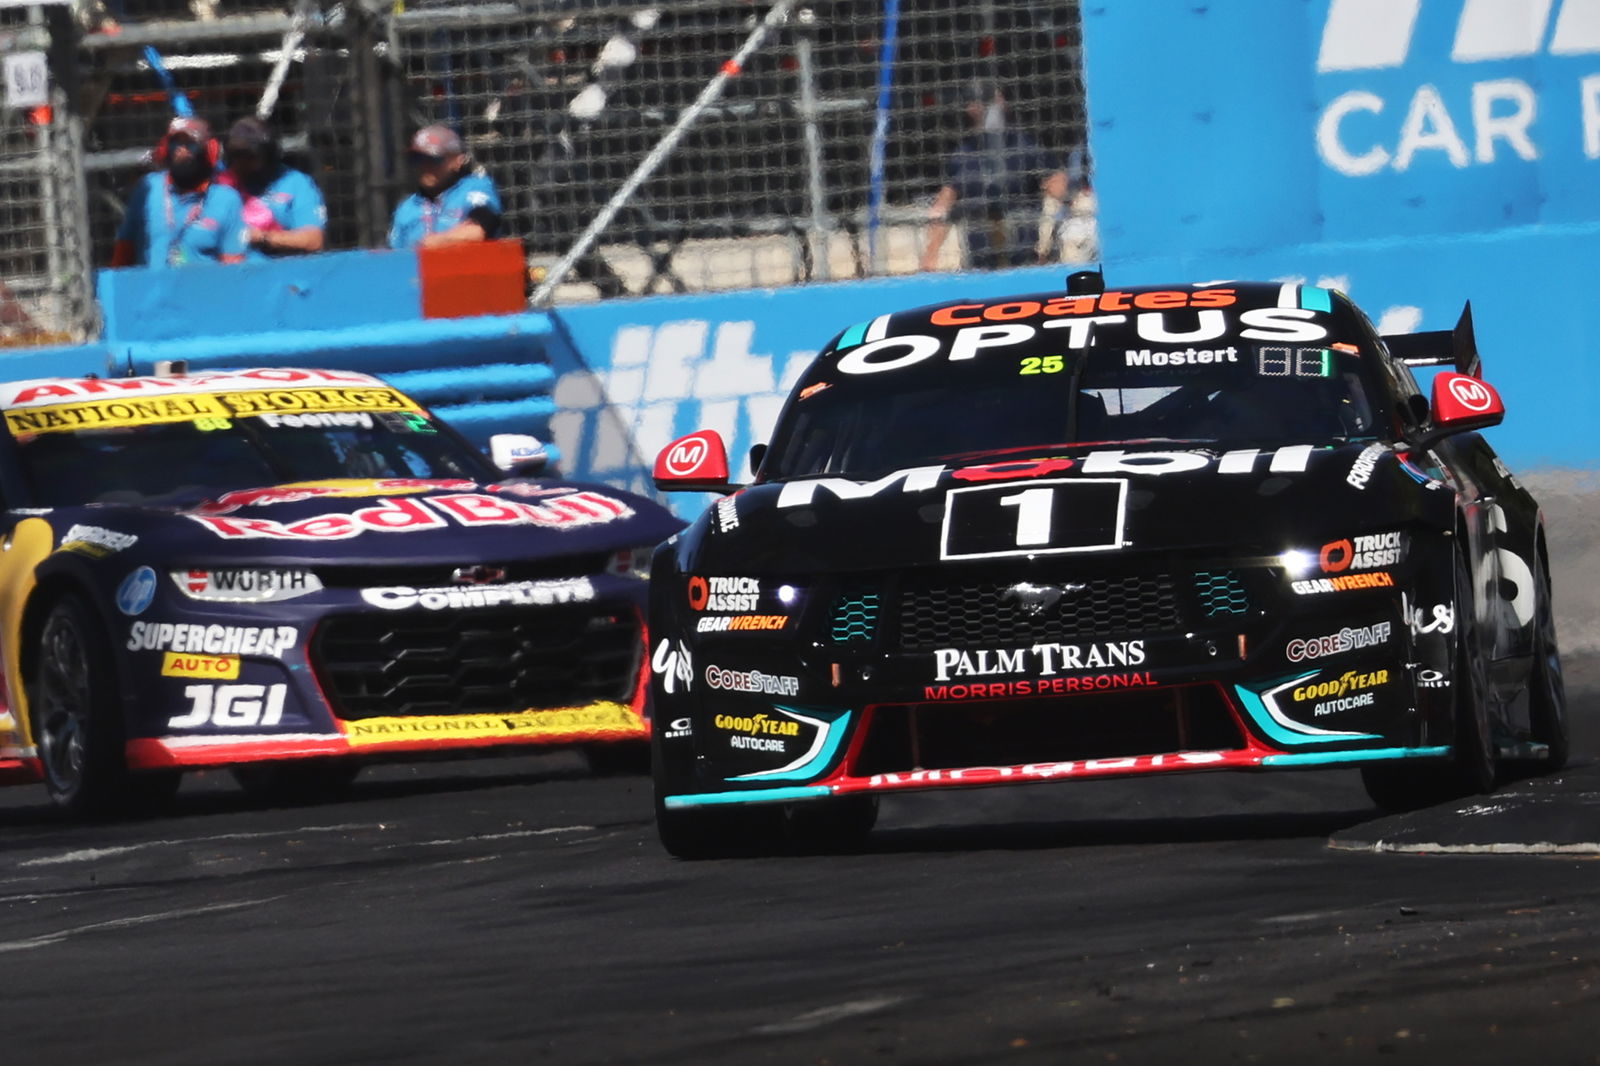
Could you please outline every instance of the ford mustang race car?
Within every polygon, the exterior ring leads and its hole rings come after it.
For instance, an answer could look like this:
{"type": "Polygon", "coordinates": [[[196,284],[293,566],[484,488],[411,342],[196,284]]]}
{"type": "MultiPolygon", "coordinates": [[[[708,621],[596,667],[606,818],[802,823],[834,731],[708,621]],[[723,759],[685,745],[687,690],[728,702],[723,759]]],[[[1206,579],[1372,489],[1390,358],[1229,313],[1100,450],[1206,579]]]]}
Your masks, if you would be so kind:
{"type": "Polygon", "coordinates": [[[877,796],[890,792],[1207,770],[1359,767],[1374,801],[1398,809],[1490,788],[1505,769],[1552,770],[1567,759],[1566,713],[1540,509],[1478,432],[1504,417],[1497,392],[1481,378],[1469,307],[1455,330],[1384,338],[1342,293],[1298,284],[1176,285],[1108,291],[1089,273],[1059,292],[949,303],[882,315],[841,332],[796,383],[748,486],[730,485],[722,440],[709,431],[678,439],[656,461],[658,487],[729,493],[655,555],[651,590],[657,818],[665,848],[683,857],[768,845],[782,837],[843,842],[871,829],[877,796]],[[1412,369],[1434,367],[1429,399],[1412,369]]]}
{"type": "MultiPolygon", "coordinates": [[[[56,803],[78,812],[102,812],[171,793],[185,768],[231,766],[246,787],[281,795],[324,793],[349,782],[365,759],[407,753],[570,742],[588,744],[601,760],[624,744],[646,753],[647,672],[642,615],[649,549],[683,525],[651,501],[601,487],[507,475],[408,397],[368,375],[318,370],[258,369],[162,377],[31,381],[0,386],[0,488],[5,504],[0,576],[0,652],[6,703],[0,707],[0,781],[43,780],[56,803]]],[[[536,440],[505,434],[490,443],[510,459],[536,440]]]]}

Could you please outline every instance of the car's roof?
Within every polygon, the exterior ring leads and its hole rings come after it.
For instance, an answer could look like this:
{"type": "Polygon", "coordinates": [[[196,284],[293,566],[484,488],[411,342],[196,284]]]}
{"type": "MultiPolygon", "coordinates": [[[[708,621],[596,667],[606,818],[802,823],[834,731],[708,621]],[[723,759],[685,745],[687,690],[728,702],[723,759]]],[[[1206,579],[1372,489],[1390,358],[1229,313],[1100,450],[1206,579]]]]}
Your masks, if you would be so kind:
{"type": "Polygon", "coordinates": [[[359,372],[280,367],[223,370],[166,376],[47,378],[0,384],[0,410],[68,403],[239,391],[281,390],[287,388],[389,388],[381,379],[359,372]]]}

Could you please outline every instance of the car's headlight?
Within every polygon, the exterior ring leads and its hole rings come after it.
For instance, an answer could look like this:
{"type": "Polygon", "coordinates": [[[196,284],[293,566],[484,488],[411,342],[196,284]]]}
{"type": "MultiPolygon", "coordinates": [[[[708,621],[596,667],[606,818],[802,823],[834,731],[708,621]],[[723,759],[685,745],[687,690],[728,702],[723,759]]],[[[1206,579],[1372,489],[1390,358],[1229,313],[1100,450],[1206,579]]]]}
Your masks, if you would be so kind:
{"type": "Polygon", "coordinates": [[[641,548],[622,549],[614,553],[608,561],[606,569],[607,573],[616,576],[632,577],[647,581],[650,575],[650,565],[654,547],[639,547],[641,548]]]}
{"type": "Polygon", "coordinates": [[[259,603],[289,600],[322,590],[323,585],[313,572],[303,569],[270,568],[179,569],[171,572],[170,576],[181,592],[192,599],[217,602],[259,603]]]}

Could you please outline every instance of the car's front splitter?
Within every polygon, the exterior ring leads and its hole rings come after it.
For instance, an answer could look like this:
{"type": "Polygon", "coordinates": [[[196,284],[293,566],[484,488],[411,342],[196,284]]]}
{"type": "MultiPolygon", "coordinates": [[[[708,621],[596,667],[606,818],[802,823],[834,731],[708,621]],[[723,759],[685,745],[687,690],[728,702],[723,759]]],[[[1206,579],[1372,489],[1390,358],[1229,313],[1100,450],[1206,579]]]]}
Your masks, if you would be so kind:
{"type": "Polygon", "coordinates": [[[863,793],[901,792],[980,787],[1056,781],[1198,771],[1308,767],[1448,757],[1452,748],[1446,746],[1370,748],[1358,750],[1285,753],[1262,747],[1222,751],[1182,751],[1135,756],[998,766],[979,766],[949,769],[917,770],[857,777],[846,774],[812,785],[664,796],[663,804],[670,809],[732,804],[792,802],[863,793]]]}

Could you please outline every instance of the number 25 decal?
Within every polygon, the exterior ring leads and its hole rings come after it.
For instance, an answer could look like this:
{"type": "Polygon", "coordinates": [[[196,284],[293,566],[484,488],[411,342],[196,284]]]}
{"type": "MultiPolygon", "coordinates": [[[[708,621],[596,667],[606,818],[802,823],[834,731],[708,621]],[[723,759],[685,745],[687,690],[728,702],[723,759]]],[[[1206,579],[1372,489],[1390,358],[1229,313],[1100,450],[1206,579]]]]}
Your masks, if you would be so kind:
{"type": "Polygon", "coordinates": [[[1123,479],[1078,478],[992,484],[948,491],[942,533],[941,557],[945,559],[978,558],[1111,550],[1122,547],[1126,513],[1127,481],[1123,479]]]}
{"type": "Polygon", "coordinates": [[[1063,371],[1065,364],[1063,356],[1056,355],[1039,357],[1025,357],[1021,361],[1020,375],[1054,374],[1063,371]]]}

